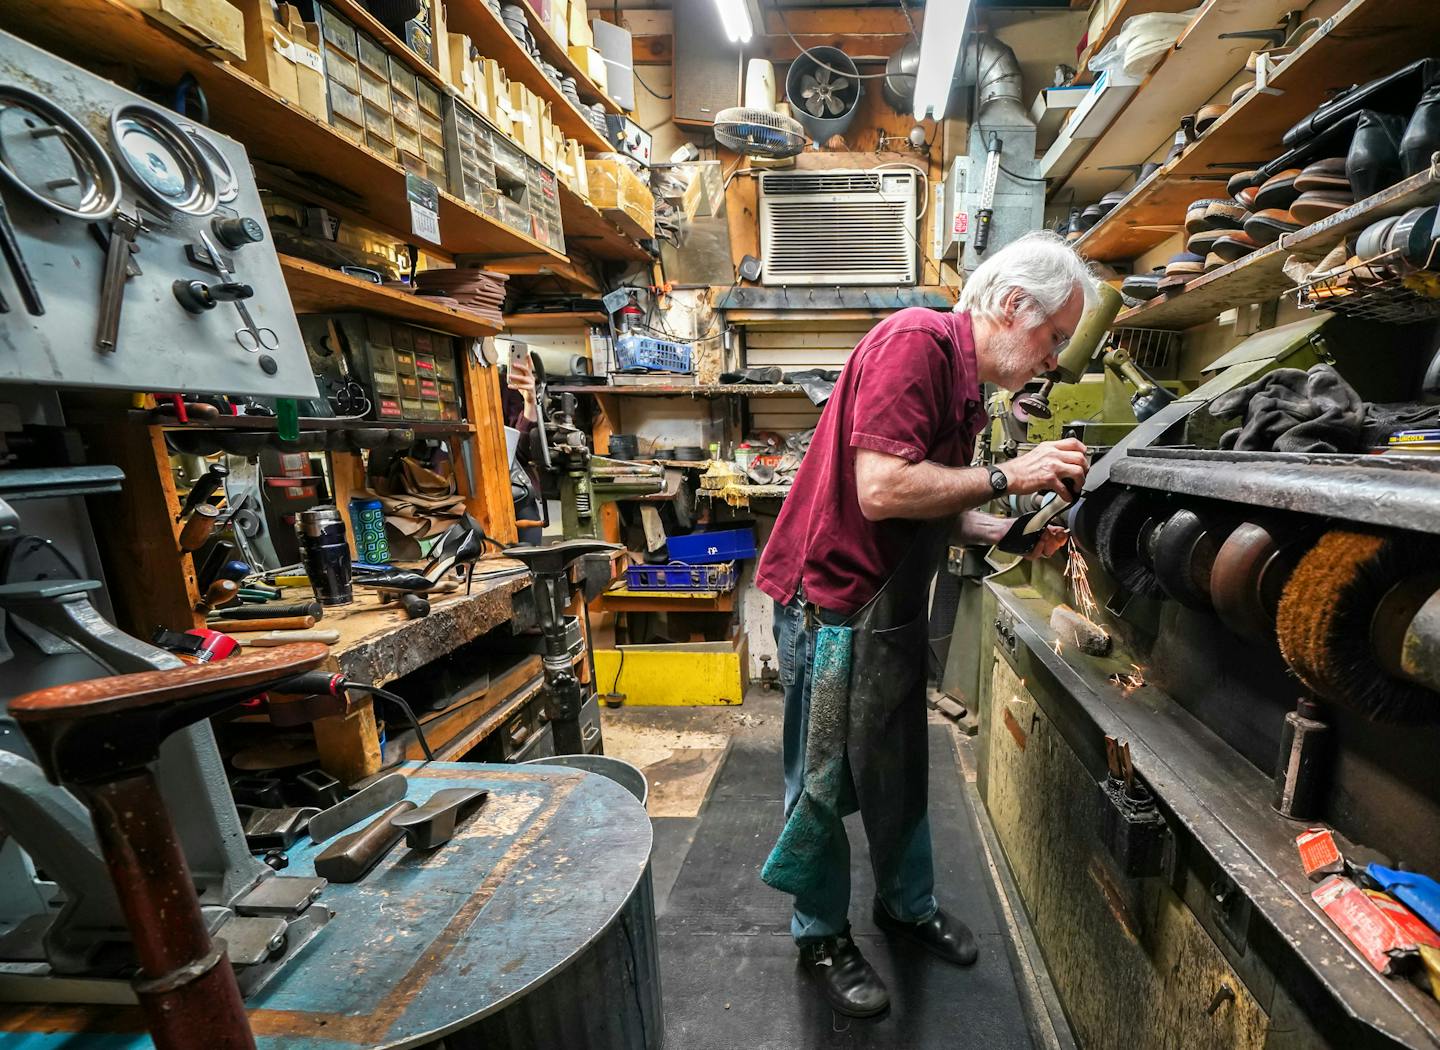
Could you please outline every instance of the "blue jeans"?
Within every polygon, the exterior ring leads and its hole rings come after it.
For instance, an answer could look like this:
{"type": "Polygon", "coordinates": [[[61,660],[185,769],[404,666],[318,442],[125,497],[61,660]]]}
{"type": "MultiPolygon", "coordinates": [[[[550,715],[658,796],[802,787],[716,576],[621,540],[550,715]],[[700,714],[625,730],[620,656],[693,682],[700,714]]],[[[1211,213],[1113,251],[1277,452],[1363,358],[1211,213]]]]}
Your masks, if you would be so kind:
{"type": "MultiPolygon", "coordinates": [[[[815,637],[806,628],[803,602],[797,597],[784,607],[776,603],[773,628],[778,650],[780,680],[785,692],[785,713],[783,731],[783,758],[785,793],[785,812],[787,819],[802,792],[815,637]]],[[[939,907],[934,895],[933,854],[928,815],[922,819],[903,850],[893,878],[887,884],[877,886],[880,901],[892,917],[901,921],[920,922],[931,918],[939,907]]],[[[848,840],[843,833],[834,840],[828,863],[834,875],[815,893],[796,898],[792,918],[792,936],[801,944],[839,935],[847,931],[850,890],[850,857],[848,840]]]]}

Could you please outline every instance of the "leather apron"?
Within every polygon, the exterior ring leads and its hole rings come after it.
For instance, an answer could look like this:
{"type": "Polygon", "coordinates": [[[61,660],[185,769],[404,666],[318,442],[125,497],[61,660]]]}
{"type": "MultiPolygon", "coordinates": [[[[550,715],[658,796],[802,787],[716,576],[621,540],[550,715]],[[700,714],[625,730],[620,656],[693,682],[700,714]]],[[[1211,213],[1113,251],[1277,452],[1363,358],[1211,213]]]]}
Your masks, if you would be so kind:
{"type": "MultiPolygon", "coordinates": [[[[922,524],[905,556],[877,594],[859,612],[838,622],[853,629],[847,749],[855,797],[864,825],[878,882],[884,887],[895,875],[905,849],[928,808],[928,748],[925,694],[928,666],[930,589],[939,556],[954,526],[948,518],[922,524]]],[[[836,622],[836,614],[819,612],[822,622],[836,622]]]]}

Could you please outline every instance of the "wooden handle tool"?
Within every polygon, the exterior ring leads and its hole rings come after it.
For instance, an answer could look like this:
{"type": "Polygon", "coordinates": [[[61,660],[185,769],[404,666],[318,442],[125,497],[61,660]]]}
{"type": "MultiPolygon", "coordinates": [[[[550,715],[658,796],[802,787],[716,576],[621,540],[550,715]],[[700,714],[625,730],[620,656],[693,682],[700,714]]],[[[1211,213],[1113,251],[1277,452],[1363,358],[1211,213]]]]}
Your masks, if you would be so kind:
{"type": "Polygon", "coordinates": [[[180,551],[186,553],[194,552],[202,546],[213,531],[219,514],[219,509],[209,504],[200,504],[193,509],[181,529],[178,542],[180,551]]]}
{"type": "Polygon", "coordinates": [[[326,644],[333,644],[339,641],[339,631],[331,629],[302,629],[240,635],[236,640],[243,646],[277,646],[289,644],[293,642],[320,642],[326,644]]]}
{"type": "Polygon", "coordinates": [[[219,613],[212,614],[211,619],[215,620],[258,619],[270,619],[278,617],[312,617],[317,621],[323,618],[323,605],[314,601],[295,601],[291,602],[271,602],[261,606],[242,606],[219,613]]]}
{"type": "Polygon", "coordinates": [[[238,585],[235,581],[226,579],[219,579],[212,582],[202,598],[196,605],[197,611],[206,612],[223,605],[235,599],[239,591],[238,585]]]}
{"type": "Polygon", "coordinates": [[[209,630],[232,633],[274,631],[281,631],[313,628],[316,622],[314,617],[306,615],[285,617],[222,619],[208,620],[206,625],[209,630]]]}

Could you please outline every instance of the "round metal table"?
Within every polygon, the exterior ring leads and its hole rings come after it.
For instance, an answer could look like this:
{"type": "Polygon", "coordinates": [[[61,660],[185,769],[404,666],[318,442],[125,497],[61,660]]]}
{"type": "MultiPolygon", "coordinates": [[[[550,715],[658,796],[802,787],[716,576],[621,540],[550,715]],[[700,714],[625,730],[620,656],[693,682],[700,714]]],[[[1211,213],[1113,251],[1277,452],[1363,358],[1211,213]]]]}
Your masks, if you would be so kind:
{"type": "MultiPolygon", "coordinates": [[[[451,787],[487,787],[490,799],[447,845],[431,852],[408,851],[403,842],[358,884],[327,886],[318,902],[335,913],[325,928],[246,1003],[257,1043],[264,1050],[331,1050],[419,1047],[444,1037],[448,1050],[559,1047],[575,1050],[660,1050],[663,1040],[653,897],[649,865],[652,834],[647,812],[625,788],[602,776],[556,767],[407,762],[408,798],[422,804],[434,791],[451,787]]],[[[0,1046],[8,1050],[140,1050],[152,1046],[137,1007],[0,1004],[0,1046]]],[[[309,842],[292,848],[286,875],[313,875],[313,857],[321,848],[309,842]]]]}

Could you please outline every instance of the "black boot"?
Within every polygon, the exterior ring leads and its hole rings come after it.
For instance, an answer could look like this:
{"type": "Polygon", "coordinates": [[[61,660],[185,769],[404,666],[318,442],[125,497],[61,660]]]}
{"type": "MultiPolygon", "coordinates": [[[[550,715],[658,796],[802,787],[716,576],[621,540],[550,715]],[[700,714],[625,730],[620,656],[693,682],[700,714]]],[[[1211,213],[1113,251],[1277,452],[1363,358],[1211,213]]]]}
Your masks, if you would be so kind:
{"type": "Polygon", "coordinates": [[[1365,110],[1359,114],[1357,126],[1347,154],[1346,173],[1356,200],[1362,200],[1392,185],[1402,177],[1399,149],[1404,127],[1403,119],[1394,115],[1365,110]]]}
{"type": "Polygon", "coordinates": [[[974,936],[965,924],[938,909],[931,918],[919,923],[903,922],[892,917],[877,897],[874,902],[873,917],[877,926],[886,931],[898,934],[919,944],[942,959],[955,965],[968,966],[976,961],[978,951],[974,936]]]}
{"type": "Polygon", "coordinates": [[[1400,151],[1403,174],[1408,177],[1427,169],[1435,152],[1440,150],[1440,83],[1427,89],[1422,96],[1408,123],[1401,141],[1400,151]]]}
{"type": "Polygon", "coordinates": [[[801,964],[814,980],[822,994],[836,1012],[854,1017],[869,1017],[883,1012],[889,1005],[888,993],[879,975],[864,958],[846,930],[844,935],[799,945],[801,964]]]}

